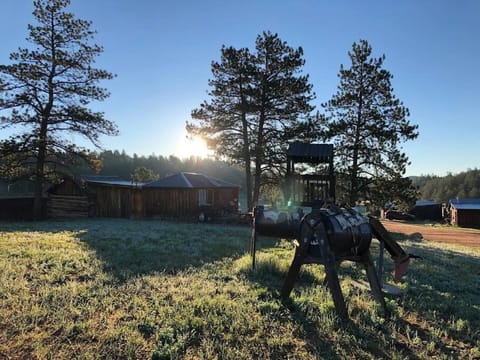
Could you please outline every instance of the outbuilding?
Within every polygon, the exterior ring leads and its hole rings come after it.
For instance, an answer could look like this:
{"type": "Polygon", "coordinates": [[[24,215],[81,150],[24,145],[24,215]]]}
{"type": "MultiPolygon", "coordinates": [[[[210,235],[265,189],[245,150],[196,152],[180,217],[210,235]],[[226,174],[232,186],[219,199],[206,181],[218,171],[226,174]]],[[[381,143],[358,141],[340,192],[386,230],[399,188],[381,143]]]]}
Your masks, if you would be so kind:
{"type": "Polygon", "coordinates": [[[148,183],[142,187],[143,195],[144,214],[148,217],[178,217],[207,216],[216,215],[227,212],[237,212],[240,186],[212,177],[203,174],[186,172],[180,172],[154,182],[148,183]]]}
{"type": "Polygon", "coordinates": [[[143,209],[141,193],[141,186],[144,184],[133,183],[130,181],[121,180],[117,177],[113,176],[83,176],[76,178],[66,178],[60,183],[52,187],[49,191],[47,206],[48,217],[84,217],[89,216],[135,218],[143,216],[143,209]]]}
{"type": "Polygon", "coordinates": [[[415,216],[416,219],[427,220],[437,221],[442,220],[442,203],[429,200],[418,200],[413,208],[411,209],[409,213],[415,216]]]}
{"type": "Polygon", "coordinates": [[[450,212],[451,220],[451,224],[462,227],[471,227],[480,228],[480,199],[452,199],[449,203],[450,212]]]}
{"type": "Polygon", "coordinates": [[[238,213],[239,186],[219,179],[196,173],[181,172],[156,181],[148,183],[136,183],[109,176],[82,176],[76,179],[66,178],[59,184],[51,188],[49,192],[47,209],[49,217],[83,217],[90,216],[124,218],[160,217],[167,218],[196,217],[201,216],[205,218],[222,215],[228,212],[238,213]]]}

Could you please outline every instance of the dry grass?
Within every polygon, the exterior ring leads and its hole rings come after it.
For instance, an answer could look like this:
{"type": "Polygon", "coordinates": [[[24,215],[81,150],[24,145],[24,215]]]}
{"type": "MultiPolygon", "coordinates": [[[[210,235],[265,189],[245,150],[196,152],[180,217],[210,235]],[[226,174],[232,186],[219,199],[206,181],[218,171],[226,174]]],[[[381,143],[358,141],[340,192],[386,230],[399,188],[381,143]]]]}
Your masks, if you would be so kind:
{"type": "Polygon", "coordinates": [[[256,271],[251,270],[248,249],[250,229],[243,227],[151,221],[107,220],[77,220],[37,223],[0,223],[0,358],[81,359],[111,358],[136,359],[237,359],[394,358],[461,358],[480,358],[480,249],[440,246],[427,242],[399,240],[409,252],[423,256],[424,260],[414,262],[402,288],[403,296],[386,298],[392,319],[384,319],[369,293],[352,285],[352,279],[364,279],[364,274],[354,264],[344,263],[341,268],[342,286],[351,318],[350,322],[342,322],[337,318],[329,293],[322,285],[324,273],[320,266],[310,265],[305,267],[289,300],[281,302],[278,295],[293,254],[290,243],[262,239],[256,271]]]}

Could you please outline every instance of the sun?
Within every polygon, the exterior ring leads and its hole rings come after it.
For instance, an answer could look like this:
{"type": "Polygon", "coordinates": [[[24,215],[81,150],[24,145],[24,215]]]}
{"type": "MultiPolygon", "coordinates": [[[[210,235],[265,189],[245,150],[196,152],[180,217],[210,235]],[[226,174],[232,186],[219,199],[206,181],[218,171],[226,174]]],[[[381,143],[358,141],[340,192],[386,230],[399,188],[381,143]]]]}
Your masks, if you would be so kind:
{"type": "Polygon", "coordinates": [[[204,158],[208,157],[212,155],[212,151],[208,149],[205,140],[199,137],[195,137],[191,138],[184,137],[180,142],[176,155],[181,158],[189,158],[193,156],[195,157],[204,158]]]}

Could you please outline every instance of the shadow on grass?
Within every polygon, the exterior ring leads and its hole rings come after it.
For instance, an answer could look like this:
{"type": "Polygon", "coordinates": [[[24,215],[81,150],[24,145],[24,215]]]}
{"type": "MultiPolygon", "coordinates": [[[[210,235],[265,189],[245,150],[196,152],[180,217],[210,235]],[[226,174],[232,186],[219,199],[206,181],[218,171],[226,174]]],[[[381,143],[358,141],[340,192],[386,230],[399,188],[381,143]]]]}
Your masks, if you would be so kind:
{"type": "Polygon", "coordinates": [[[398,242],[406,241],[407,240],[413,242],[422,242],[423,240],[423,236],[420,232],[408,233],[410,234],[395,232],[389,232],[389,233],[393,239],[394,240],[398,242]]]}
{"type": "Polygon", "coordinates": [[[84,244],[102,261],[104,271],[114,276],[118,281],[124,281],[132,277],[159,272],[173,274],[185,269],[197,267],[227,258],[234,258],[244,255],[248,250],[251,229],[247,226],[231,226],[167,221],[145,220],[107,219],[95,219],[55,220],[45,222],[31,223],[11,223],[1,229],[4,231],[15,231],[57,233],[68,232],[71,238],[84,244]]]}
{"type": "Polygon", "coordinates": [[[122,281],[130,277],[158,272],[172,274],[185,269],[197,267],[226,258],[233,258],[241,256],[248,250],[249,236],[250,232],[248,227],[238,227],[215,225],[150,221],[142,221],[141,225],[135,224],[134,229],[124,228],[120,234],[103,236],[94,230],[81,234],[78,238],[92,248],[105,264],[105,270],[122,281]]]}
{"type": "MultiPolygon", "coordinates": [[[[263,304],[261,307],[272,317],[276,318],[280,322],[285,321],[285,316],[284,311],[270,311],[268,304],[280,301],[283,309],[288,309],[289,319],[293,320],[299,332],[298,337],[305,339],[310,352],[319,358],[338,359],[342,359],[337,354],[330,340],[318,331],[318,319],[312,317],[307,310],[290,297],[283,300],[280,299],[280,291],[284,283],[287,273],[285,270],[276,265],[274,261],[259,259],[254,270],[250,268],[243,271],[243,275],[249,281],[262,289],[257,296],[258,302],[263,304]]],[[[323,285],[323,282],[309,272],[302,271],[297,280],[293,291],[300,293],[304,291],[309,287],[317,285],[323,285]]]]}

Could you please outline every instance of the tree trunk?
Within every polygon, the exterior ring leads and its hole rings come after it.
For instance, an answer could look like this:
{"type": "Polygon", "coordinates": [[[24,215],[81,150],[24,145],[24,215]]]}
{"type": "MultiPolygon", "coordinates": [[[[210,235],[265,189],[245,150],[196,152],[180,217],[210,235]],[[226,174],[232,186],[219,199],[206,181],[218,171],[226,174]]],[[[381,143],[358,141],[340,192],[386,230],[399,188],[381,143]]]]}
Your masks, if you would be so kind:
{"type": "Polygon", "coordinates": [[[264,107],[262,104],[262,108],[260,112],[259,126],[258,131],[257,141],[255,155],[255,164],[254,185],[253,200],[254,204],[258,204],[260,193],[261,175],[262,171],[261,167],[263,163],[264,139],[264,133],[263,132],[265,120],[265,114],[264,107]]]}
{"type": "MultiPolygon", "coordinates": [[[[37,158],[35,178],[34,198],[33,215],[33,220],[36,221],[44,219],[43,198],[44,170],[45,159],[46,149],[46,140],[44,135],[41,135],[41,138],[39,142],[37,158]]],[[[46,133],[46,124],[43,132],[46,133]]]]}
{"type": "Polygon", "coordinates": [[[252,211],[253,209],[252,192],[253,194],[252,184],[252,180],[250,163],[249,162],[245,164],[246,187],[246,193],[247,207],[247,211],[252,211]]]}
{"type": "Polygon", "coordinates": [[[349,194],[349,206],[355,206],[356,202],[358,199],[358,193],[359,189],[358,184],[358,164],[360,137],[360,132],[363,114],[362,115],[363,107],[363,94],[361,89],[359,96],[359,101],[357,113],[357,118],[354,143],[352,165],[350,177],[350,186],[351,186],[349,194]]]}
{"type": "Polygon", "coordinates": [[[243,148],[245,168],[246,184],[246,193],[247,207],[247,211],[252,211],[253,209],[252,195],[253,191],[252,187],[251,164],[250,148],[249,144],[250,144],[248,133],[248,126],[245,111],[242,114],[243,138],[243,148]]]}
{"type": "MultiPolygon", "coordinates": [[[[44,219],[42,199],[43,187],[45,180],[44,170],[47,150],[47,140],[48,124],[54,101],[54,85],[53,81],[55,74],[56,63],[55,61],[56,53],[53,40],[52,41],[52,47],[51,51],[52,61],[52,67],[48,79],[48,101],[43,112],[40,127],[36,168],[35,183],[34,214],[33,216],[35,221],[44,219]]],[[[53,37],[53,30],[52,35],[53,37]]]]}
{"type": "Polygon", "coordinates": [[[48,125],[54,102],[54,81],[56,66],[56,49],[54,37],[55,33],[54,25],[52,19],[52,26],[50,35],[51,37],[51,62],[52,60],[50,71],[48,78],[48,101],[42,113],[42,117],[40,127],[37,158],[36,168],[35,187],[34,212],[34,220],[40,220],[44,218],[42,200],[43,186],[45,182],[45,176],[44,171],[47,149],[47,139],[48,125]]]}

